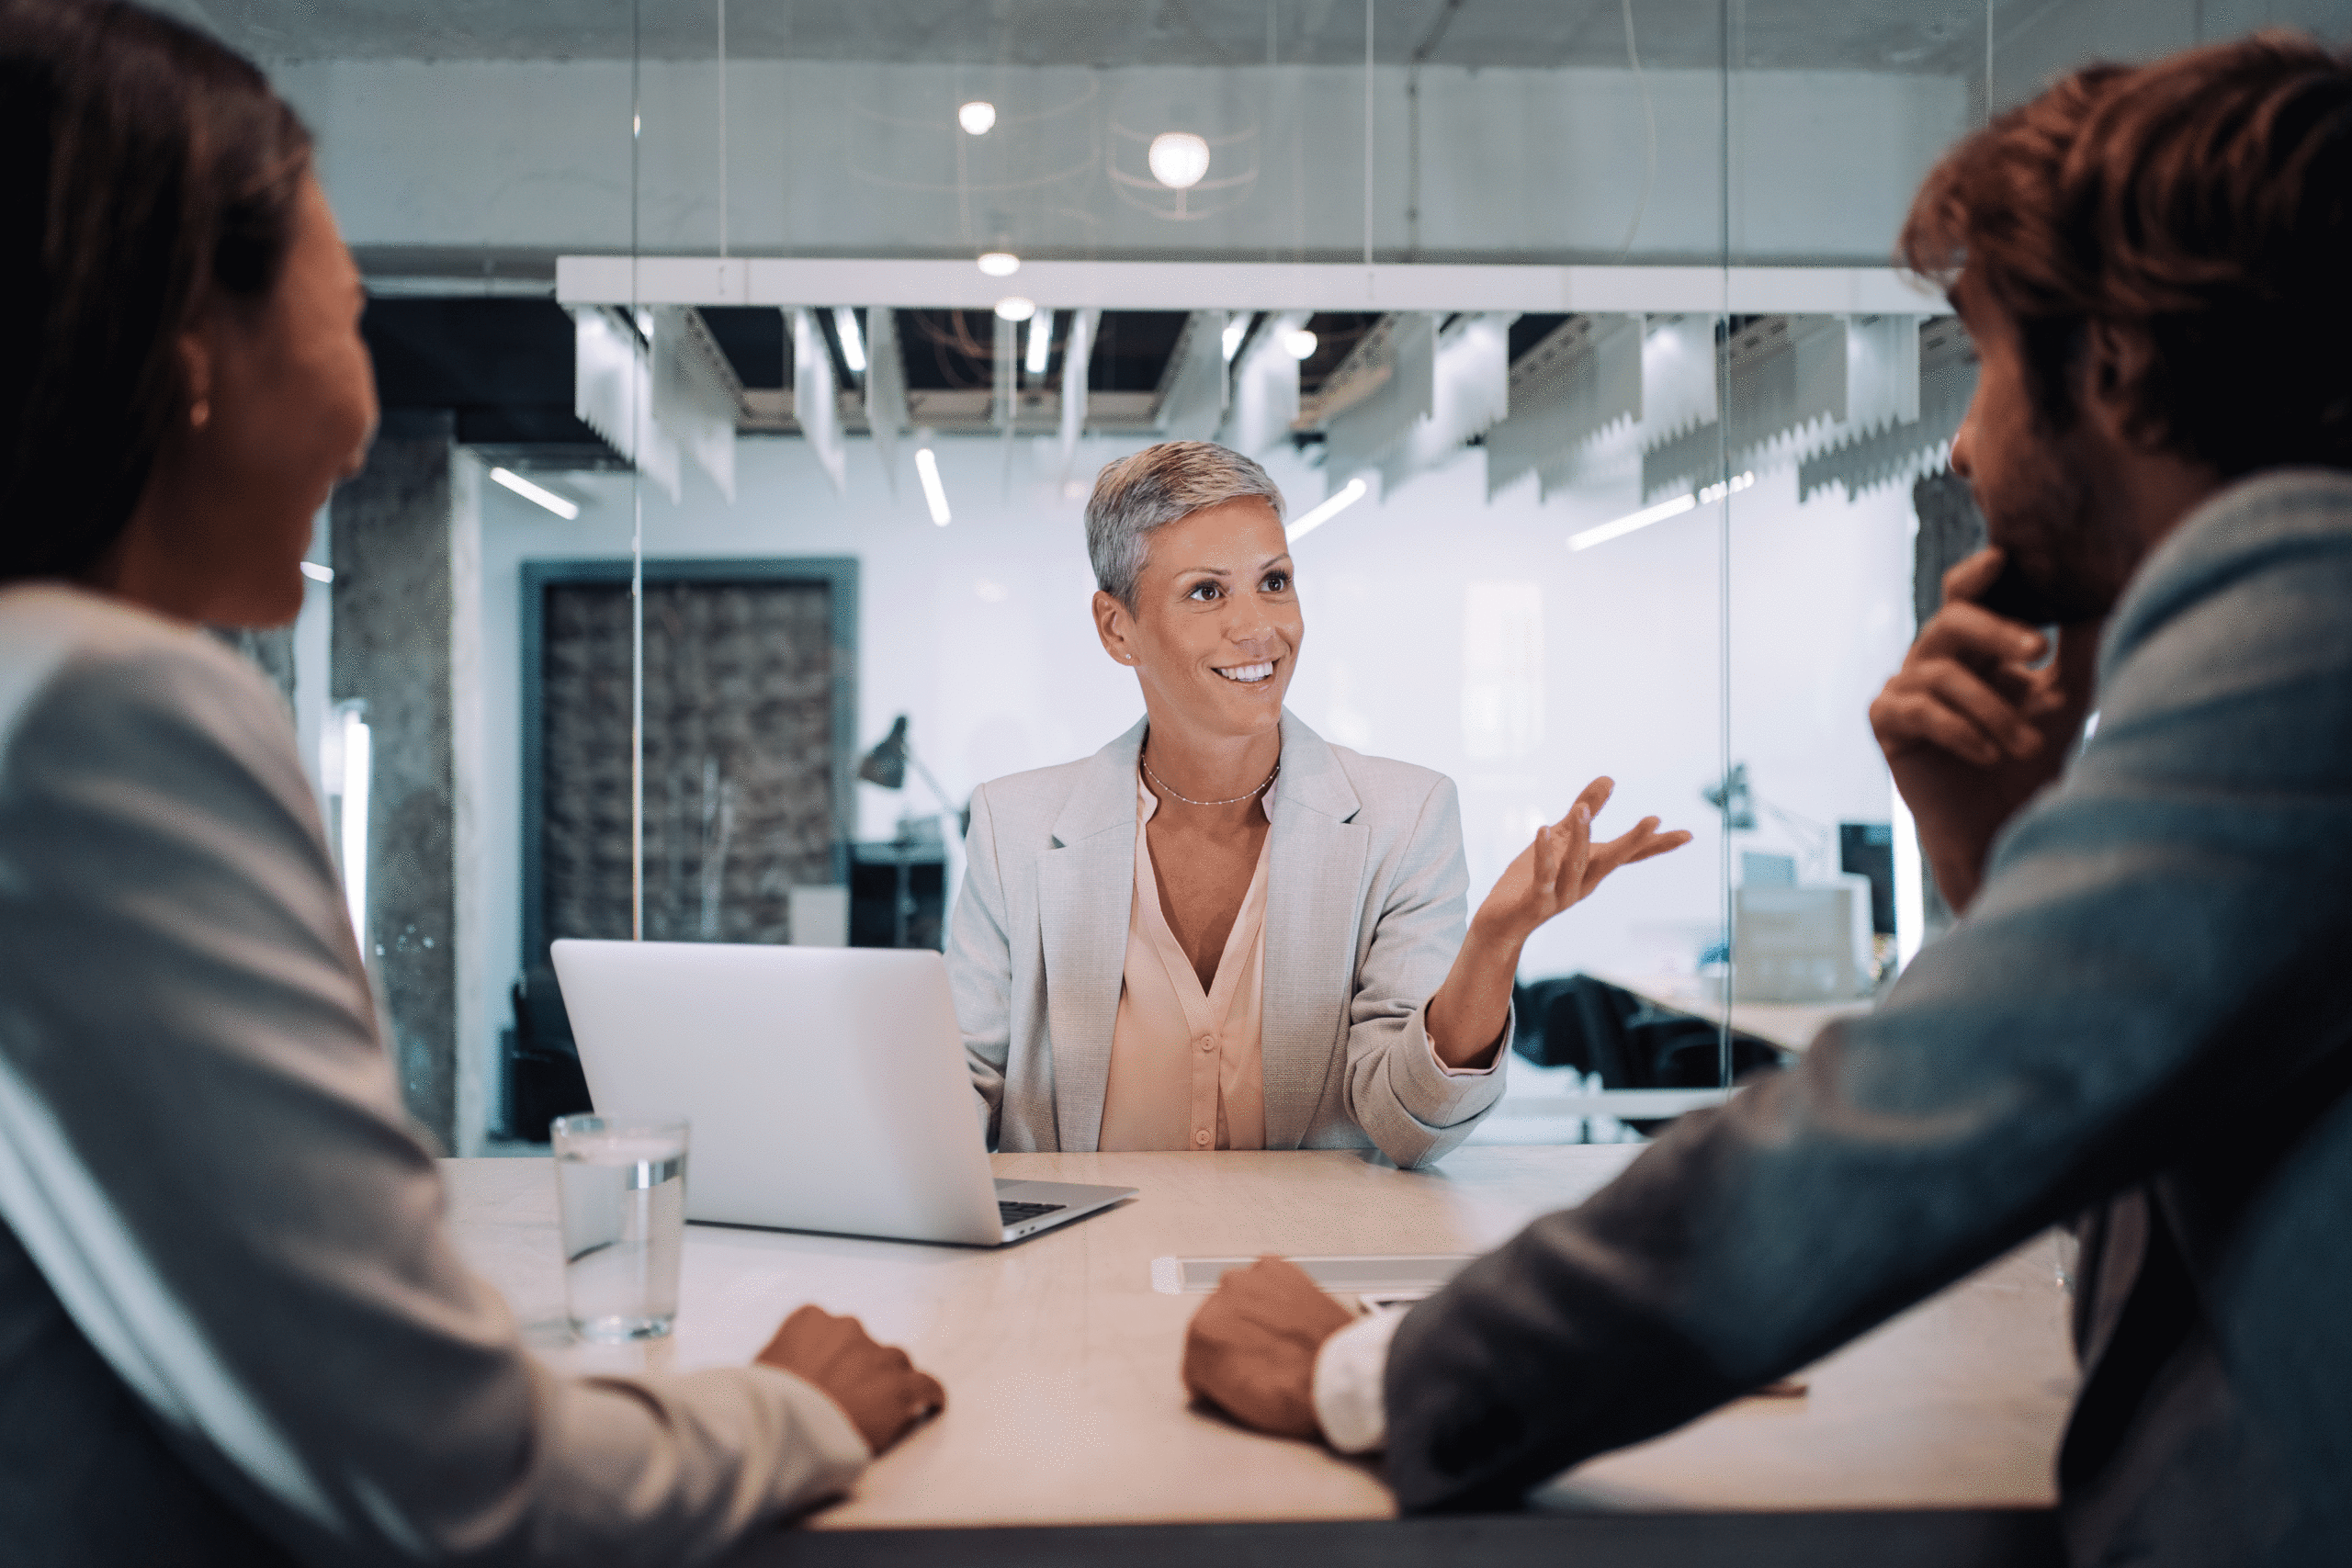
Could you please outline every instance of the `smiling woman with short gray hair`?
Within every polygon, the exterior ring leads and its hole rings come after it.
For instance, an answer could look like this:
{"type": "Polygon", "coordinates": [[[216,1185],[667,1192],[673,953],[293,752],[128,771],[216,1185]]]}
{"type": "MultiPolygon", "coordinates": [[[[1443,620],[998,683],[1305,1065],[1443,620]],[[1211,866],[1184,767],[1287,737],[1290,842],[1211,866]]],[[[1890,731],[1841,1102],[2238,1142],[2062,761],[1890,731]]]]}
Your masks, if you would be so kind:
{"type": "Polygon", "coordinates": [[[1612,788],[1599,778],[1513,862],[1465,929],[1467,877],[1454,785],[1439,773],[1328,744],[1282,705],[1305,636],[1277,485],[1250,458],[1207,442],[1158,444],[1102,469],[1086,510],[1096,628],[1106,654],[1136,671],[1147,716],[1091,758],[995,781],[977,790],[948,956],[968,1062],[994,1147],[1005,1150],[1238,1149],[1375,1145],[1402,1167],[1428,1164],[1459,1143],[1500,1097],[1514,976],[1526,937],[1621,867],[1687,842],[1647,817],[1618,839],[1594,844],[1589,825],[1612,788]]]}

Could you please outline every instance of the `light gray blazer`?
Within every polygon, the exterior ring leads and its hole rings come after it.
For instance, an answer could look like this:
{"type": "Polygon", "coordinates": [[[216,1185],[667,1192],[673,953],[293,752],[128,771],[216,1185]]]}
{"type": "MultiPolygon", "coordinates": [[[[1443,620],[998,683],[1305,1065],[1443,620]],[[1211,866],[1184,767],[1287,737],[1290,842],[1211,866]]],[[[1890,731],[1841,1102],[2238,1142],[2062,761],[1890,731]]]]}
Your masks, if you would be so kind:
{"type": "MultiPolygon", "coordinates": [[[[1467,875],[1455,787],[1440,773],[1329,745],[1286,710],[1270,844],[1262,1025],[1267,1148],[1376,1146],[1401,1167],[1429,1164],[1460,1143],[1502,1094],[1504,1072],[1451,1077],[1437,1066],[1422,1016],[1465,936],[1467,875]]],[[[1090,1152],[1097,1147],[1129,930],[1138,815],[1135,774],[1148,721],[1142,721],[1089,759],[992,781],[974,793],[966,878],[956,907],[947,957],[969,1066],[996,1149],[1090,1152]]]]}
{"type": "Polygon", "coordinates": [[[397,1563],[668,1565],[715,1561],[747,1535],[842,1486],[868,1460],[863,1438],[827,1394],[786,1373],[752,1366],[643,1377],[557,1377],[526,1348],[499,1292],[474,1276],[450,1237],[438,1165],[410,1125],[285,705],[252,666],[197,632],[77,589],[33,584],[0,589],[0,1541],[17,1562],[397,1563]]]}

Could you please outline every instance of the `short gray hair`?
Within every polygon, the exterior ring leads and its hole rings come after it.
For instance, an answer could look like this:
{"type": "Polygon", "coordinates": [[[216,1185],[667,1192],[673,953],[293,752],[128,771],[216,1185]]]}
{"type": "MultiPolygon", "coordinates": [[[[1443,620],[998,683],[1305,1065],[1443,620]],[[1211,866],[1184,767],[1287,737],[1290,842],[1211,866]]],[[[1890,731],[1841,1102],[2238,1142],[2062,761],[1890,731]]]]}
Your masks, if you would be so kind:
{"type": "Polygon", "coordinates": [[[1105,466],[1098,474],[1086,510],[1087,547],[1099,588],[1134,609],[1136,584],[1147,559],[1148,534],[1195,512],[1241,498],[1257,497],[1268,502],[1279,524],[1285,509],[1281,491],[1260,464],[1241,454],[1210,442],[1181,441],[1158,444],[1105,466]]]}

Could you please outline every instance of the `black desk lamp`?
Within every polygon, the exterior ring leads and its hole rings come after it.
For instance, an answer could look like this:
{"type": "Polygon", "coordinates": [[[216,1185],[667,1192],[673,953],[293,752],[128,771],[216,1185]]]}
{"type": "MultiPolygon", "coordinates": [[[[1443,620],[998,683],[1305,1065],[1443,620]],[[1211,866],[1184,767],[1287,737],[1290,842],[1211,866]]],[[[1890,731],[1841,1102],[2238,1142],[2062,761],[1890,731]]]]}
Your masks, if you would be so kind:
{"type": "MultiPolygon", "coordinates": [[[[957,809],[912,751],[907,739],[909,717],[898,715],[888,736],[862,758],[857,770],[859,779],[893,791],[904,788],[907,770],[910,763],[941,804],[958,815],[961,830],[969,831],[969,806],[957,809]]],[[[900,844],[896,852],[898,887],[894,917],[894,947],[905,947],[908,919],[914,909],[910,891],[907,841],[902,818],[900,844]]]]}
{"type": "Polygon", "coordinates": [[[960,832],[968,832],[970,806],[956,807],[912,751],[907,738],[909,724],[907,715],[897,716],[888,735],[861,760],[857,771],[858,778],[889,790],[902,790],[908,767],[911,766],[945,809],[957,815],[960,832]]]}

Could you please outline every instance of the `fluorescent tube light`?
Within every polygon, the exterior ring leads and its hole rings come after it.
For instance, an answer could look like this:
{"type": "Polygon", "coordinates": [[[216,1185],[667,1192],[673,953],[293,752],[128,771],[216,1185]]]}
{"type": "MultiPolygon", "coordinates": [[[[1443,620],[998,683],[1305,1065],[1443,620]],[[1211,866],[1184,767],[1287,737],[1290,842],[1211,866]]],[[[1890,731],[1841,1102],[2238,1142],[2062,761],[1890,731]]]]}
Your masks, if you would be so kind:
{"type": "Polygon", "coordinates": [[[1019,257],[1012,253],[1002,251],[992,251],[979,254],[976,264],[984,275],[994,277],[1010,276],[1018,271],[1021,265],[1019,257]]]}
{"type": "Polygon", "coordinates": [[[333,583],[335,575],[332,568],[320,563],[306,560],[300,563],[301,571],[309,579],[322,583],[333,583]]]}
{"type": "Polygon", "coordinates": [[[1222,356],[1228,363],[1234,359],[1247,334],[1251,319],[1251,312],[1244,311],[1236,314],[1223,330],[1221,341],[1222,356]]]}
{"type": "Polygon", "coordinates": [[[367,952],[368,814],[372,761],[370,730],[363,716],[364,704],[345,704],[337,716],[341,722],[340,772],[335,792],[340,797],[340,829],[341,868],[347,909],[364,955],[367,952]]]}
{"type": "Polygon", "coordinates": [[[1661,502],[1572,536],[1566,543],[1572,551],[1579,551],[1634,532],[1655,523],[1685,513],[1702,504],[1711,504],[1754,484],[1755,475],[1750,472],[1661,502]]]}
{"type": "Polygon", "coordinates": [[[945,526],[951,522],[951,514],[938,471],[935,457],[932,448],[925,446],[916,451],[915,463],[932,519],[937,526],[945,526]]]}
{"type": "Polygon", "coordinates": [[[502,486],[568,521],[576,519],[581,510],[580,505],[553,491],[537,485],[504,468],[500,467],[490,469],[490,477],[502,486]]]}
{"type": "Polygon", "coordinates": [[[833,315],[844,362],[851,373],[863,375],[868,367],[856,312],[849,307],[836,307],[833,315]]]}
{"type": "Polygon", "coordinates": [[[1894,869],[1894,897],[1896,931],[1896,964],[1898,974],[1915,957],[1924,940],[1924,882],[1920,852],[1914,819],[1899,788],[1890,786],[1894,869]]]}
{"type": "Polygon", "coordinates": [[[1369,487],[1362,478],[1350,480],[1342,489],[1292,523],[1286,531],[1286,538],[1294,543],[1363,497],[1369,487]]]}
{"type": "Polygon", "coordinates": [[[1031,319],[1023,368],[1033,377],[1044,377],[1049,362],[1054,311],[1047,310],[1037,310],[1031,319]]]}

